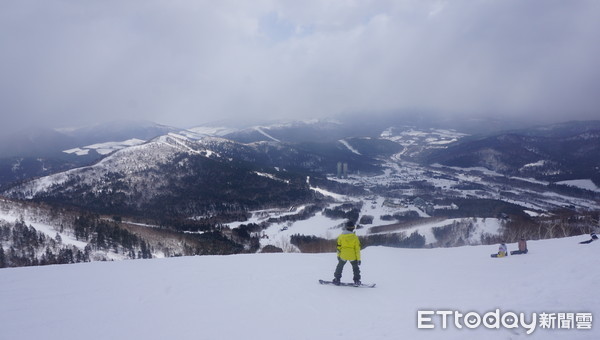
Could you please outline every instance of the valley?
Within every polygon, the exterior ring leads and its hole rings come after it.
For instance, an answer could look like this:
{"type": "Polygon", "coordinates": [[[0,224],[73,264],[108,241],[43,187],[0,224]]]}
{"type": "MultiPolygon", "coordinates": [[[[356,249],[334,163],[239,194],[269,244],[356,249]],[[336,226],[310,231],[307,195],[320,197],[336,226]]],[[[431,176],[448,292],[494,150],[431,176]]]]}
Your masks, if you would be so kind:
{"type": "MultiPolygon", "coordinates": [[[[476,162],[460,166],[443,163],[451,151],[470,147],[491,138],[439,127],[386,125],[356,134],[358,127],[339,122],[331,123],[298,122],[238,130],[223,128],[198,127],[189,131],[169,132],[144,142],[118,143],[108,142],[62,151],[85,157],[83,150],[105,150],[101,159],[89,165],[13,184],[3,193],[4,219],[9,224],[20,219],[26,225],[41,225],[48,237],[71,241],[74,250],[84,251],[87,244],[97,241],[99,230],[122,230],[124,234],[93,246],[96,255],[85,259],[117,259],[145,257],[166,257],[183,255],[270,252],[325,252],[334,250],[333,242],[346,220],[359,223],[357,232],[365,246],[380,245],[415,248],[489,244],[505,239],[513,241],[520,237],[539,239],[570,236],[591,232],[597,227],[600,196],[592,176],[587,179],[561,176],[562,181],[552,181],[545,170],[536,174],[531,171],[547,163],[539,153],[523,152],[521,163],[508,170],[501,151],[497,151],[496,167],[485,167],[476,162]],[[77,221],[84,220],[94,226],[84,238],[78,231],[77,221]],[[432,156],[443,154],[438,162],[431,162],[432,156]],[[311,142],[299,138],[303,135],[312,137],[311,142]],[[528,169],[520,177],[518,169],[528,169]]],[[[593,135],[589,130],[568,125],[577,134],[593,135]]],[[[31,264],[40,263],[40,255],[31,254],[31,264]]],[[[505,148],[499,141],[498,150],[505,148]]]]}

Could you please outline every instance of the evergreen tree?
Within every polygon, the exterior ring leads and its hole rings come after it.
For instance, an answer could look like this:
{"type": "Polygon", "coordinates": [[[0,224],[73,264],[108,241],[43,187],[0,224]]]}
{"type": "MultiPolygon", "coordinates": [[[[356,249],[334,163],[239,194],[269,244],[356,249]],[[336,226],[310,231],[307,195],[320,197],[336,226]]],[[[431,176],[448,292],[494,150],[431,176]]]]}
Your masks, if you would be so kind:
{"type": "Polygon", "coordinates": [[[5,268],[6,266],[6,258],[3,247],[0,244],[0,268],[5,268]]]}

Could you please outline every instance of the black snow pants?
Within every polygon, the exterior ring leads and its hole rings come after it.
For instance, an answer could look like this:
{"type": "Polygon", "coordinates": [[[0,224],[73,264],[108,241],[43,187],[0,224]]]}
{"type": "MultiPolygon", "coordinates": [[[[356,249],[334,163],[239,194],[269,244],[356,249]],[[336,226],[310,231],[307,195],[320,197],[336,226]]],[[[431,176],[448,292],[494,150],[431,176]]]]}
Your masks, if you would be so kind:
{"type": "MultiPolygon", "coordinates": [[[[334,277],[335,278],[339,280],[342,276],[342,272],[347,260],[344,260],[339,257],[338,258],[338,263],[335,270],[334,277]]],[[[360,281],[361,278],[359,264],[358,266],[358,261],[350,261],[353,271],[353,279],[356,283],[356,281],[360,281]]]]}

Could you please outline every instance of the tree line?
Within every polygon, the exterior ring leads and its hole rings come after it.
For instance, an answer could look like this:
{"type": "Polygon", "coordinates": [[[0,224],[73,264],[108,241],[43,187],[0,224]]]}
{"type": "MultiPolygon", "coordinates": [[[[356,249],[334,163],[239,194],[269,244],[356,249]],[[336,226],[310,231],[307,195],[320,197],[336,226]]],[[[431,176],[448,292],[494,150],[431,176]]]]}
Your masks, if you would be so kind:
{"type": "Polygon", "coordinates": [[[95,261],[107,261],[107,252],[112,251],[124,258],[132,259],[141,258],[152,258],[152,251],[148,243],[135,235],[108,222],[86,216],[80,216],[75,221],[74,229],[75,239],[88,244],[83,248],[63,242],[63,238],[59,232],[53,237],[46,234],[27,224],[22,218],[14,222],[0,221],[0,268],[75,263],[95,261]]]}

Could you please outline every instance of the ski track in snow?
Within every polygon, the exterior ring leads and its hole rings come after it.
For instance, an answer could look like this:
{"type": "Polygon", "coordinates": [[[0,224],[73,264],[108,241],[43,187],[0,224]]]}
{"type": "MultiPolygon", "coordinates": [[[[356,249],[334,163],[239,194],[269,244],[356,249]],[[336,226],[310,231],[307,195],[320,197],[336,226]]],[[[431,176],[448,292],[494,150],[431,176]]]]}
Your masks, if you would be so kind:
{"type": "Polygon", "coordinates": [[[600,192],[600,188],[597,186],[595,184],[591,179],[581,179],[577,180],[571,180],[558,182],[555,184],[559,184],[576,187],[587,190],[598,192],[600,192]]]}
{"type": "Polygon", "coordinates": [[[339,142],[344,145],[347,149],[354,153],[358,155],[361,155],[361,153],[350,145],[346,140],[341,139],[339,142]]]}
{"type": "MultiPolygon", "coordinates": [[[[451,321],[445,331],[437,320],[435,329],[417,329],[417,310],[456,310],[464,313],[475,311],[481,314],[499,309],[503,312],[530,313],[591,312],[597,324],[600,296],[594,292],[600,283],[600,273],[590,260],[597,257],[599,242],[588,245],[578,245],[584,236],[570,238],[529,242],[530,254],[497,259],[490,258],[489,254],[497,251],[497,245],[434,249],[402,249],[371,247],[363,250],[362,281],[378,283],[375,289],[361,289],[318,285],[317,279],[331,279],[336,262],[335,254],[267,254],[220,256],[206,256],[0,269],[0,322],[2,339],[195,339],[349,339],[487,339],[599,339],[598,325],[591,330],[536,329],[532,335],[525,335],[525,328],[491,330],[481,327],[474,329],[457,329],[451,321]]],[[[342,280],[349,281],[350,269],[347,265],[342,280]]],[[[516,244],[509,244],[509,250],[516,249],[516,244]]]]}
{"type": "Polygon", "coordinates": [[[261,134],[270,139],[276,142],[280,142],[280,140],[270,135],[264,131],[262,127],[256,127],[255,129],[261,134]]]}

